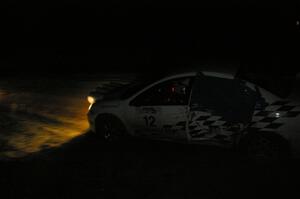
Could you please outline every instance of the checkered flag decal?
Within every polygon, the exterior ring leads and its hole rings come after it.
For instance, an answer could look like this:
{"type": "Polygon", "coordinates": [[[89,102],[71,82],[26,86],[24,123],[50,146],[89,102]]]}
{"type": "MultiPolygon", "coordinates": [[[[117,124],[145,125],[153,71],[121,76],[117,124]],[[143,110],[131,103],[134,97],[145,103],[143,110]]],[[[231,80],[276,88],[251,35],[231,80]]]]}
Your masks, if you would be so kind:
{"type": "Polygon", "coordinates": [[[292,102],[288,101],[276,101],[268,106],[263,110],[255,110],[252,121],[249,125],[249,128],[255,130],[260,130],[265,129],[267,130],[276,129],[280,127],[284,124],[281,119],[282,118],[294,118],[300,115],[300,106],[292,102]]]}
{"type": "MultiPolygon", "coordinates": [[[[276,101],[268,106],[263,110],[255,110],[253,115],[252,122],[249,123],[248,128],[254,130],[274,130],[284,125],[284,122],[280,119],[285,118],[294,118],[300,115],[300,105],[289,101],[276,101]]],[[[199,137],[208,136],[209,132],[209,128],[218,127],[216,126],[221,126],[225,128],[229,131],[231,130],[234,131],[235,126],[231,123],[226,121],[222,116],[214,115],[207,112],[206,113],[194,111],[188,126],[190,133],[191,137],[199,137]]],[[[185,122],[181,121],[183,122],[178,122],[176,126],[181,129],[185,129],[185,122]]]]}
{"type": "MultiPolygon", "coordinates": [[[[213,128],[214,127],[223,126],[228,127],[232,124],[229,122],[225,121],[223,117],[222,116],[214,115],[213,115],[209,113],[197,112],[193,112],[191,118],[191,119],[189,122],[188,127],[190,131],[190,135],[193,137],[198,137],[207,136],[205,135],[209,134],[209,127],[213,128]]],[[[185,127],[185,122],[180,122],[175,126],[181,126],[182,129],[186,128],[185,127]]]]}

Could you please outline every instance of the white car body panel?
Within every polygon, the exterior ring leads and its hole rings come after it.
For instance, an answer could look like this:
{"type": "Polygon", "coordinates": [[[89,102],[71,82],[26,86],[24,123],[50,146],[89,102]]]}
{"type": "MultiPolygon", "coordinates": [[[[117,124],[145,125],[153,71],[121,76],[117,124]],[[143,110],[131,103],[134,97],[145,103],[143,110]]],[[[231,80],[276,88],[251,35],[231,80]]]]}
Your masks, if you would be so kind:
{"type": "MultiPolygon", "coordinates": [[[[195,128],[205,128],[202,123],[196,120],[192,121],[193,117],[196,118],[202,116],[206,117],[207,113],[199,111],[192,114],[189,110],[189,106],[147,106],[135,107],[128,104],[139,95],[150,88],[165,81],[185,77],[193,77],[197,75],[197,72],[192,72],[167,77],[151,84],[125,100],[101,101],[94,104],[88,114],[91,130],[95,131],[95,121],[98,115],[105,114],[110,114],[116,116],[122,121],[130,135],[135,136],[138,134],[149,138],[179,141],[191,143],[205,141],[210,141],[209,136],[224,135],[231,138],[233,132],[226,130],[218,131],[214,132],[214,129],[206,129],[210,134],[206,137],[192,138],[190,133],[194,130],[188,127],[193,126],[198,126],[195,128]],[[151,116],[155,116],[155,127],[151,128],[145,127],[145,122],[151,123],[151,116]],[[189,122],[189,126],[185,124],[184,121],[189,122]]],[[[264,89],[259,87],[262,96],[269,105],[263,110],[255,110],[251,121],[250,127],[258,131],[269,131],[274,132],[280,135],[290,143],[291,151],[294,157],[300,157],[300,103],[294,99],[282,99],[264,89]]],[[[205,71],[201,73],[208,76],[219,77],[229,79],[234,79],[233,75],[205,71]]],[[[225,122],[221,120],[218,116],[210,115],[208,120],[217,125],[223,125],[225,122]]],[[[254,90],[255,85],[247,81],[247,86],[254,90]]],[[[241,126],[238,128],[243,128],[246,126],[241,126]]],[[[228,141],[231,142],[230,138],[228,141]]]]}

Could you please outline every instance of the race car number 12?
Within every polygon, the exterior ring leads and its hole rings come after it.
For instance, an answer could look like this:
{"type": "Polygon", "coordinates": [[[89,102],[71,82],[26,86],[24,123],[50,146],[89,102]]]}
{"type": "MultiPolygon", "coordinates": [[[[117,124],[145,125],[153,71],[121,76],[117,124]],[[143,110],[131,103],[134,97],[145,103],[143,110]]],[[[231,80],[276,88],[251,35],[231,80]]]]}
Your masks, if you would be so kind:
{"type": "Polygon", "coordinates": [[[151,127],[155,127],[155,117],[153,116],[145,116],[144,118],[146,125],[146,126],[151,127]]]}

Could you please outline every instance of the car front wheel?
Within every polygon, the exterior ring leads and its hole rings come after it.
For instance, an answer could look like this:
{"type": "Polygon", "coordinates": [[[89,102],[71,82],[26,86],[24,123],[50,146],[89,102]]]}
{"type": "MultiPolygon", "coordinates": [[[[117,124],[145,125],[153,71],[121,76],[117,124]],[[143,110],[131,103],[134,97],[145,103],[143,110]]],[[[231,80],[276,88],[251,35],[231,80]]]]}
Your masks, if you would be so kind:
{"type": "Polygon", "coordinates": [[[127,134],[124,126],[120,120],[112,116],[99,116],[96,121],[96,134],[106,141],[110,142],[113,141],[120,140],[121,138],[125,138],[127,134]]]}

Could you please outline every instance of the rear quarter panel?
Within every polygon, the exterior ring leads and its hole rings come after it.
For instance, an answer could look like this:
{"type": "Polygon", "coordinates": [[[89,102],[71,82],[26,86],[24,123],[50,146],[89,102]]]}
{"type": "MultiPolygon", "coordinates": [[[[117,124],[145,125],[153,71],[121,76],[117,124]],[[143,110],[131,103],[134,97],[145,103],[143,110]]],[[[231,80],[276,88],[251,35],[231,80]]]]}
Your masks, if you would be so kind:
{"type": "Polygon", "coordinates": [[[279,134],[283,138],[287,140],[290,145],[290,151],[293,157],[298,158],[300,157],[300,98],[293,96],[288,98],[282,99],[274,95],[268,91],[264,89],[260,89],[263,98],[265,98],[269,105],[263,110],[255,110],[253,115],[252,122],[250,128],[258,129],[260,131],[268,131],[273,132],[279,134]]]}

